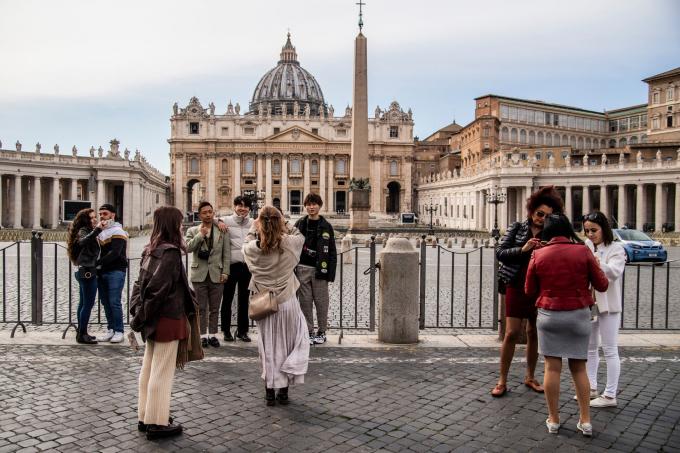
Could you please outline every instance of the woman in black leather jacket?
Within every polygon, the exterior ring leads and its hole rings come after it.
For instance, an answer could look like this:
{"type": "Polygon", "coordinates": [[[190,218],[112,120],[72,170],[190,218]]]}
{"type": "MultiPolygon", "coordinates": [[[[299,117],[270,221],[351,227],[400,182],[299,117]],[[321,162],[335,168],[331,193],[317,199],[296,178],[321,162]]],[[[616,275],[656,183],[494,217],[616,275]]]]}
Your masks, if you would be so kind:
{"type": "Polygon", "coordinates": [[[96,262],[100,253],[100,248],[97,237],[102,230],[101,221],[98,225],[95,210],[87,208],[78,212],[70,227],[67,242],[68,254],[73,264],[79,267],[75,273],[75,277],[79,284],[80,295],[77,311],[77,318],[78,324],[76,336],[76,342],[84,344],[97,344],[96,338],[88,334],[87,329],[91,312],[96,300],[97,289],[96,262]]]}
{"type": "Polygon", "coordinates": [[[515,346],[521,335],[522,320],[526,318],[527,348],[526,354],[527,366],[524,385],[541,394],[544,390],[534,375],[538,357],[538,348],[536,324],[537,309],[535,297],[528,296],[524,292],[525,277],[533,249],[541,247],[541,234],[545,218],[552,213],[563,213],[563,201],[552,185],[534,192],[526,203],[527,217],[525,221],[512,223],[496,247],[496,254],[500,263],[499,276],[499,287],[505,289],[506,323],[505,335],[501,349],[500,366],[500,377],[497,384],[491,392],[492,396],[497,397],[503,396],[507,391],[507,377],[515,350],[515,346]]]}

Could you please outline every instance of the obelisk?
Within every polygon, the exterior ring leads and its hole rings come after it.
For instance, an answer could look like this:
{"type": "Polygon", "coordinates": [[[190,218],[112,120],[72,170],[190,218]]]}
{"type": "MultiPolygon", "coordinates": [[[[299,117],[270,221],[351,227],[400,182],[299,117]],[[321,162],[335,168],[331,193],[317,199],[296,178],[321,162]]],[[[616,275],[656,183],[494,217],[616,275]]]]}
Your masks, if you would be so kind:
{"type": "Polygon", "coordinates": [[[351,181],[349,202],[350,206],[350,231],[363,230],[367,229],[369,225],[370,198],[368,140],[368,110],[367,87],[367,39],[362,33],[363,22],[361,9],[364,3],[360,0],[359,33],[355,40],[354,77],[353,82],[352,132],[351,151],[351,162],[350,175],[351,181]]]}

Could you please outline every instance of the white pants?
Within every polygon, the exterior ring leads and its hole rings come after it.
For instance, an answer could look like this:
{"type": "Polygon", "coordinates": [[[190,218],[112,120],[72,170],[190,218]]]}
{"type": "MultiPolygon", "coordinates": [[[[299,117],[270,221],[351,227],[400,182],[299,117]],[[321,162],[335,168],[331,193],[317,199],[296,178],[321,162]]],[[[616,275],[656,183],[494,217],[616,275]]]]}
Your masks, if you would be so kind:
{"type": "Polygon", "coordinates": [[[617,394],[617,390],[620,372],[620,361],[618,353],[618,334],[620,323],[620,313],[599,313],[596,321],[592,323],[592,328],[588,350],[587,371],[590,383],[590,389],[597,390],[597,374],[599,362],[599,356],[598,349],[600,344],[600,340],[606,363],[607,371],[607,381],[605,390],[603,394],[608,397],[615,398],[617,394]]]}
{"type": "Polygon", "coordinates": [[[145,353],[139,377],[138,419],[146,424],[167,425],[170,413],[170,399],[176,364],[177,353],[179,344],[178,340],[167,342],[156,342],[152,340],[147,340],[145,349],[145,353]]]}

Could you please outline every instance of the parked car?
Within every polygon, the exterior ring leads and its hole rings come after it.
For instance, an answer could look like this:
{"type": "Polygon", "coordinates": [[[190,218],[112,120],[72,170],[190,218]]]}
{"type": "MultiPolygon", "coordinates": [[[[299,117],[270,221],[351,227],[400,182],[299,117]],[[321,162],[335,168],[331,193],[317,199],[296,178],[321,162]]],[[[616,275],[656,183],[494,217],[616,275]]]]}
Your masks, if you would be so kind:
{"type": "Polygon", "coordinates": [[[624,248],[626,252],[628,262],[652,261],[653,262],[663,262],[667,260],[667,252],[661,243],[652,239],[646,234],[638,230],[630,229],[614,229],[614,239],[620,243],[624,248]]]}

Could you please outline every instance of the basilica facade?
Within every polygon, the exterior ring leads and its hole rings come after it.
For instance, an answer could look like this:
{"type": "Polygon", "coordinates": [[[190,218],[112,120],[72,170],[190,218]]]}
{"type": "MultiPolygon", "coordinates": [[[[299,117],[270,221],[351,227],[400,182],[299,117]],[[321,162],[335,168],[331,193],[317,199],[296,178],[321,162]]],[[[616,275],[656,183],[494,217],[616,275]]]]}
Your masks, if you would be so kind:
{"type": "MultiPolygon", "coordinates": [[[[201,200],[209,200],[220,214],[231,212],[233,198],[238,195],[256,195],[264,204],[277,206],[288,215],[302,213],[304,196],[311,192],[319,194],[325,202],[322,211],[327,214],[344,213],[349,210],[352,110],[349,106],[339,113],[325,100],[320,85],[312,75],[300,65],[289,34],[277,65],[263,76],[257,84],[248,107],[241,112],[241,105],[229,103],[224,114],[217,113],[214,103],[210,102],[206,107],[194,96],[184,108],[174,104],[171,120],[170,154],[171,160],[171,188],[174,205],[185,212],[193,212],[201,200]]],[[[378,216],[410,211],[412,207],[413,118],[410,110],[405,112],[395,100],[385,109],[377,107],[369,121],[369,155],[371,194],[371,215],[378,216]]]]}

